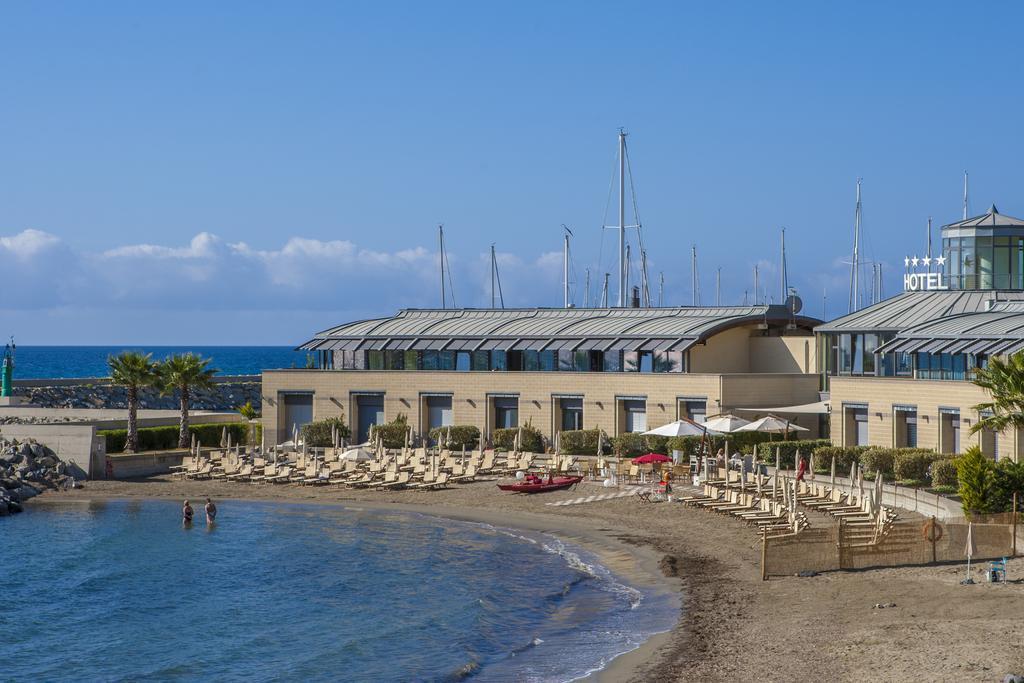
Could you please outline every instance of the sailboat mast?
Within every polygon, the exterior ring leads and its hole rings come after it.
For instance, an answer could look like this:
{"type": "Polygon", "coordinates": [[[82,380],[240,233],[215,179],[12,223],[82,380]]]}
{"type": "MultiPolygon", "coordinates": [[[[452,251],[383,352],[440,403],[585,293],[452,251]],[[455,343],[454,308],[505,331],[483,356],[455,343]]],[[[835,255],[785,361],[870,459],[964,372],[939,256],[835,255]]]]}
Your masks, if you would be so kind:
{"type": "Polygon", "coordinates": [[[442,309],[446,309],[445,284],[445,268],[444,247],[443,224],[439,224],[438,228],[439,246],[440,276],[442,309]]]}
{"type": "Polygon", "coordinates": [[[496,289],[495,285],[496,276],[495,271],[496,267],[495,250],[494,244],[492,244],[490,248],[491,256],[491,304],[491,308],[494,309],[496,300],[496,289]]]}
{"type": "Polygon", "coordinates": [[[659,289],[658,306],[663,308],[664,304],[664,273],[660,271],[659,276],[659,289]]]}
{"type": "Polygon", "coordinates": [[[718,267],[716,273],[716,306],[721,306],[721,267],[718,267]]]}
{"type": "Polygon", "coordinates": [[[618,307],[625,307],[627,294],[627,273],[628,265],[626,253],[625,222],[625,134],[621,128],[618,135],[619,148],[619,278],[618,307]]]}
{"type": "Polygon", "coordinates": [[[563,226],[567,233],[564,235],[563,254],[563,307],[568,309],[569,305],[569,245],[570,234],[567,227],[563,226]]]}
{"type": "Polygon", "coordinates": [[[605,273],[603,286],[602,290],[601,305],[602,308],[609,308],[609,285],[610,273],[605,273]]]}
{"type": "Polygon", "coordinates": [[[641,272],[642,302],[644,307],[650,307],[650,297],[649,284],[647,270],[647,258],[645,249],[641,249],[641,272]]]}
{"type": "Polygon", "coordinates": [[[753,305],[758,305],[759,301],[759,267],[755,263],[753,271],[754,280],[753,299],[753,305]]]}
{"type": "Polygon", "coordinates": [[[931,274],[932,246],[932,217],[929,215],[927,223],[926,257],[927,272],[931,274]]]}
{"type": "Polygon", "coordinates": [[[691,277],[692,299],[692,305],[696,307],[698,304],[698,284],[697,261],[696,245],[691,245],[691,277]]]}
{"type": "Polygon", "coordinates": [[[969,217],[968,214],[969,210],[968,201],[968,172],[966,169],[964,173],[963,198],[962,219],[965,220],[969,217]]]}
{"type": "Polygon", "coordinates": [[[585,271],[585,281],[584,304],[584,308],[590,308],[590,270],[588,267],[585,271]]]}
{"type": "Polygon", "coordinates": [[[785,235],[785,227],[781,227],[781,296],[780,301],[785,302],[789,294],[788,278],[786,254],[785,235]]]}
{"type": "Polygon", "coordinates": [[[862,308],[862,296],[860,290],[859,280],[860,260],[859,248],[861,225],[861,185],[862,179],[858,177],[856,185],[856,197],[853,256],[851,267],[851,285],[849,307],[849,312],[853,312],[862,308]]]}

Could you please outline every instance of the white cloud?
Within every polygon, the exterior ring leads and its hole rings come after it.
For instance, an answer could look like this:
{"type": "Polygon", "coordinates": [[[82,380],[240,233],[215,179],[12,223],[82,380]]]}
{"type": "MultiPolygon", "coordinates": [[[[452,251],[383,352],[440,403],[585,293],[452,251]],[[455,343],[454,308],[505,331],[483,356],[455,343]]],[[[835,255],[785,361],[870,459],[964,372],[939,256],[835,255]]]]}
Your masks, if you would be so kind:
{"type": "Polygon", "coordinates": [[[40,253],[58,246],[60,242],[59,238],[46,232],[32,229],[28,229],[9,237],[0,237],[0,251],[19,259],[29,259],[40,253]]]}

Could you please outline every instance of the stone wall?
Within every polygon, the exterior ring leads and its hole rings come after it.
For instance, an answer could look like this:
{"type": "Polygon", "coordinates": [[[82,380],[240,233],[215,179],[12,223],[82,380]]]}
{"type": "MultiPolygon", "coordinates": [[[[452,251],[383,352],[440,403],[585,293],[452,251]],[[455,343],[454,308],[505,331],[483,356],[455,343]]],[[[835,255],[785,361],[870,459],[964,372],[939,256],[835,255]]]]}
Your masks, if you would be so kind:
{"type": "MultiPolygon", "coordinates": [[[[39,407],[56,408],[127,408],[127,392],[124,387],[110,384],[106,379],[54,380],[48,383],[37,380],[20,382],[15,381],[14,394],[39,407]]],[[[258,377],[224,378],[208,390],[197,391],[191,396],[190,407],[194,410],[228,411],[250,401],[257,410],[261,410],[261,385],[258,377]]],[[[140,409],[165,409],[174,410],[179,408],[177,394],[163,396],[153,388],[146,388],[140,392],[140,409]]]]}

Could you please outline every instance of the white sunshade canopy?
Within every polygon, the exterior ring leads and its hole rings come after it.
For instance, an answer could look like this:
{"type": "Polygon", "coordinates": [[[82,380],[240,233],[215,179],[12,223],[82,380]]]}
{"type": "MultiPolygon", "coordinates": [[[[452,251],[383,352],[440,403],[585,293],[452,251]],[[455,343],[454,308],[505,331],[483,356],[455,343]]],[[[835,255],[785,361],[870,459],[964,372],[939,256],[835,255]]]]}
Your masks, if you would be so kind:
{"type": "Polygon", "coordinates": [[[653,435],[671,437],[696,436],[702,436],[708,431],[704,426],[687,419],[681,419],[674,422],[666,424],[651,430],[644,432],[645,435],[653,435]]]}
{"type": "Polygon", "coordinates": [[[725,433],[732,433],[737,431],[744,426],[750,424],[748,420],[732,415],[727,414],[725,415],[716,416],[706,420],[702,425],[710,431],[725,433]]]}
{"type": "Polygon", "coordinates": [[[739,432],[754,432],[777,433],[783,433],[799,431],[809,431],[808,429],[794,424],[787,420],[777,417],[773,415],[769,415],[741,427],[735,430],[739,432]]]}
{"type": "Polygon", "coordinates": [[[830,405],[828,401],[820,401],[818,402],[791,406],[764,408],[737,408],[737,412],[760,413],[808,414],[826,414],[830,413],[830,405]]]}
{"type": "Polygon", "coordinates": [[[373,456],[368,452],[362,448],[355,448],[347,451],[342,454],[341,459],[342,461],[361,462],[373,460],[373,456]]]}

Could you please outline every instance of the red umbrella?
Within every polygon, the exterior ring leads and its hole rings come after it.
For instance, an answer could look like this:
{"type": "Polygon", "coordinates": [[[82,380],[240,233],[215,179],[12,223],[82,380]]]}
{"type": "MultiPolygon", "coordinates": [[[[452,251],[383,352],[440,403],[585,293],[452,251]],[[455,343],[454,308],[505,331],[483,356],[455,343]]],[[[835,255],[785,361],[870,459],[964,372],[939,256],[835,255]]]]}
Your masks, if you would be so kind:
{"type": "Polygon", "coordinates": [[[665,455],[654,453],[649,453],[633,459],[632,462],[635,464],[640,464],[659,463],[672,462],[671,458],[665,455]]]}

